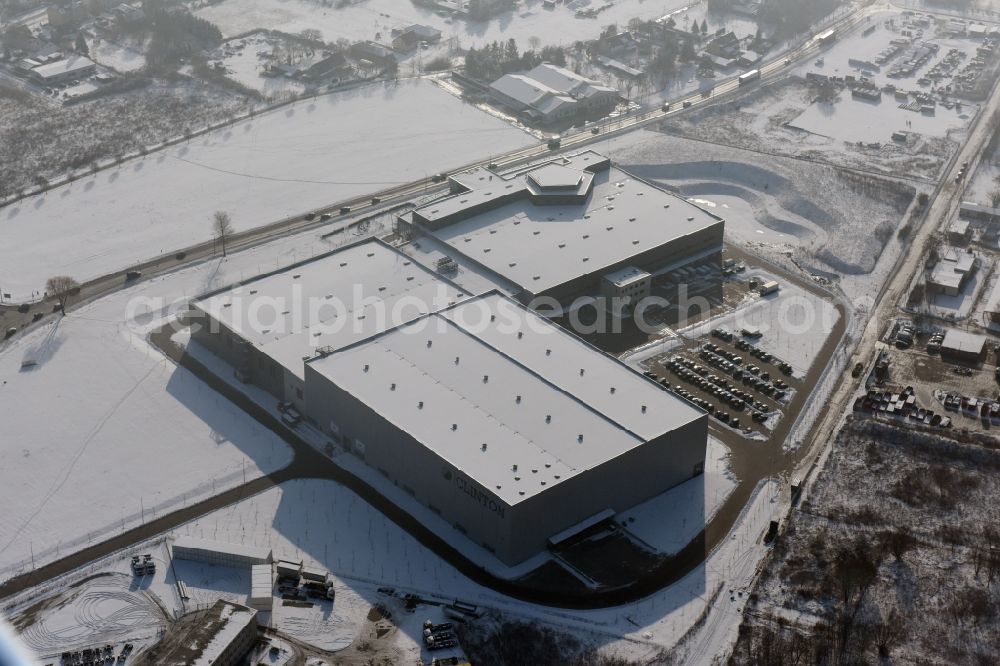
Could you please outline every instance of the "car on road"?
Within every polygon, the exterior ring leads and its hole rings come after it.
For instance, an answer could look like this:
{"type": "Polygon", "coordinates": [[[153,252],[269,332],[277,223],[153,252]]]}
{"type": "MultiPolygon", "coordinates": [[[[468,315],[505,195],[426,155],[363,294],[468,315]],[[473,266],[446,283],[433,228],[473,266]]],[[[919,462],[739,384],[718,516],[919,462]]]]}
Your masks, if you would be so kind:
{"type": "Polygon", "coordinates": [[[857,378],[862,374],[864,367],[862,362],[857,362],[854,367],[852,371],[852,377],[857,378]]]}
{"type": "Polygon", "coordinates": [[[127,282],[133,281],[139,279],[142,275],[141,271],[135,270],[131,270],[126,273],[125,278],[127,282]]]}
{"type": "Polygon", "coordinates": [[[4,338],[7,339],[13,336],[17,331],[17,327],[10,327],[6,329],[4,338]]]}
{"type": "Polygon", "coordinates": [[[684,100],[682,104],[684,108],[688,108],[692,106],[692,101],[690,100],[684,100]]]}

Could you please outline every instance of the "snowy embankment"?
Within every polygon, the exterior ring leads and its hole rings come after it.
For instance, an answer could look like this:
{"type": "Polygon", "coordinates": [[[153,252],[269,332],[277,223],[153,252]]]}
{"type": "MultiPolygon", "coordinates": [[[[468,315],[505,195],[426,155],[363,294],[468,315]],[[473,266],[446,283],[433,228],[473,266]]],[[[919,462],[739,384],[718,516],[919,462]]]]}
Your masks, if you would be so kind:
{"type": "Polygon", "coordinates": [[[431,174],[529,145],[533,137],[459,100],[425,80],[374,85],[298,102],[133,160],[0,209],[0,286],[16,300],[27,300],[51,275],[66,274],[81,280],[96,277],[212,238],[211,217],[216,210],[229,211],[236,231],[244,231],[316,208],[424,178],[431,174]]]}

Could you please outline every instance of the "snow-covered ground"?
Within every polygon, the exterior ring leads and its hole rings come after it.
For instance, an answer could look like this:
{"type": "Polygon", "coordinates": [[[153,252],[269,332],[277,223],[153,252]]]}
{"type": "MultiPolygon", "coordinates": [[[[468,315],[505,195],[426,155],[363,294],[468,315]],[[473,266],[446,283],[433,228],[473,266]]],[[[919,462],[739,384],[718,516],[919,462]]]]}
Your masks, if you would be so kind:
{"type": "Polygon", "coordinates": [[[89,44],[91,60],[122,73],[135,71],[145,66],[145,56],[141,50],[105,40],[95,39],[89,44]]]}
{"type": "MultiPolygon", "coordinates": [[[[390,586],[440,600],[460,599],[509,613],[516,618],[547,621],[597,641],[612,652],[636,657],[653,655],[661,647],[674,646],[712,601],[711,622],[691,653],[709,657],[732,642],[739,622],[739,610],[745,597],[734,592],[746,590],[764,550],[759,538],[777,510],[776,485],[766,485],[753,498],[736,528],[703,565],[674,585],[641,601],[605,610],[566,612],[511,600],[472,583],[351,492],[332,482],[317,480],[292,481],[184,526],[177,533],[273,548],[275,557],[299,558],[332,572],[337,579],[337,606],[345,587],[370,600],[373,586],[390,586]],[[726,591],[715,599],[713,592],[721,586],[726,591]]],[[[691,663],[707,663],[693,657],[691,663]]]]}
{"type": "Polygon", "coordinates": [[[728,470],[729,449],[713,436],[709,435],[704,474],[688,481],[661,495],[622,513],[617,520],[626,525],[628,530],[662,553],[669,554],[675,553],[688,544],[714,516],[725,500],[737,485],[737,481],[728,470]]]}
{"type": "MultiPolygon", "coordinates": [[[[828,301],[790,282],[782,282],[778,293],[763,297],[749,305],[731,313],[691,327],[681,332],[685,335],[694,338],[707,337],[711,328],[738,330],[750,326],[759,328],[763,334],[761,338],[754,341],[755,345],[792,365],[795,377],[802,377],[807,373],[827,341],[828,336],[840,317],[835,307],[828,301]]],[[[749,273],[764,280],[775,279],[762,271],[753,270],[749,273]]]]}
{"type": "Polygon", "coordinates": [[[263,55],[273,53],[282,40],[261,33],[255,33],[245,37],[227,42],[210,55],[214,61],[223,63],[228,77],[249,88],[259,91],[267,99],[285,99],[301,93],[306,90],[306,85],[300,81],[284,77],[267,77],[261,76],[264,66],[268,61],[263,59],[263,55]]]}
{"type": "MultiPolygon", "coordinates": [[[[142,521],[242,482],[288,464],[291,452],[284,443],[186,371],[178,369],[145,341],[145,334],[172,308],[197,294],[327,251],[332,247],[314,232],[297,235],[141,283],[70,312],[67,318],[36,327],[0,347],[0,398],[5,406],[4,426],[7,461],[0,469],[0,505],[6,507],[0,519],[0,580],[30,567],[32,553],[36,567],[142,521]],[[25,360],[37,365],[22,369],[25,360]]],[[[338,242],[350,242],[356,237],[344,235],[338,242]]]]}
{"type": "Polygon", "coordinates": [[[427,80],[374,85],[302,101],[164,149],[0,209],[0,286],[16,300],[26,299],[54,274],[67,274],[82,281],[212,238],[211,217],[216,210],[228,210],[238,232],[314,208],[412,181],[474,161],[531,144],[535,139],[446,93],[427,80]]]}
{"type": "Polygon", "coordinates": [[[0,400],[5,405],[3,420],[5,464],[0,468],[0,549],[0,579],[29,568],[32,557],[36,566],[180,506],[232,486],[288,464],[291,454],[286,444],[184,370],[180,370],[153,349],[123,321],[129,291],[78,310],[15,341],[0,353],[0,400]],[[22,368],[24,360],[36,365],[22,368]]]}
{"type": "Polygon", "coordinates": [[[226,0],[215,4],[190,3],[196,15],[216,24],[227,37],[264,27],[293,34],[309,29],[319,30],[323,40],[332,43],[339,39],[380,41],[387,44],[391,42],[391,31],[417,23],[429,25],[442,31],[442,40],[457,39],[463,47],[478,47],[485,43],[515,39],[522,49],[529,48],[531,38],[536,37],[544,44],[571,46],[575,41],[596,39],[609,23],[625,27],[632,18],[649,20],[661,17],[685,6],[698,4],[693,0],[621,0],[611,3],[600,0],[577,0],[558,4],[552,9],[544,9],[542,0],[525,0],[514,12],[506,12],[489,21],[466,21],[405,0],[371,0],[338,8],[323,6],[303,0],[226,0]],[[606,5],[607,9],[593,18],[575,18],[576,9],[598,8],[606,5]]]}

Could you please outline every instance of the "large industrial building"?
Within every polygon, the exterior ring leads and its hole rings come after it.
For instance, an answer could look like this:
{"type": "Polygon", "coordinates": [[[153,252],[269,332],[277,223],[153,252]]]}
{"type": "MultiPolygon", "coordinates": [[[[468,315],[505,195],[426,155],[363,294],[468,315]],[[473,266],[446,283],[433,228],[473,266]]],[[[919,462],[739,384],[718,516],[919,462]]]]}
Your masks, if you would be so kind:
{"type": "Polygon", "coordinates": [[[202,315],[204,324],[195,328],[194,337],[207,348],[233,365],[238,377],[263,388],[282,401],[291,403],[301,410],[304,406],[304,361],[322,351],[329,352],[398,324],[457,302],[469,295],[441,276],[379,240],[367,240],[203,296],[192,304],[195,314],[202,315]]]}
{"type": "Polygon", "coordinates": [[[517,564],[578,529],[655,496],[704,471],[708,415],[528,307],[540,295],[566,299],[578,293],[619,295],[633,302],[648,294],[656,272],[721,254],[723,220],[612,167],[605,157],[588,152],[533,165],[506,175],[480,168],[451,177],[451,193],[401,217],[395,247],[379,240],[362,241],[308,261],[203,296],[192,303],[192,313],[201,317],[192,339],[231,363],[238,378],[263,388],[346,451],[352,453],[505,563],[517,564]]]}
{"type": "Polygon", "coordinates": [[[620,98],[620,93],[615,89],[584,77],[568,69],[544,62],[528,72],[508,74],[493,82],[489,89],[494,98],[508,108],[529,118],[543,123],[550,122],[588,112],[613,108],[620,98]]]}
{"type": "Polygon", "coordinates": [[[401,225],[417,235],[430,235],[446,243],[452,251],[514,283],[518,289],[516,297],[526,303],[542,295],[562,302],[582,292],[598,292],[602,277],[630,267],[653,271],[681,265],[706,256],[721,256],[724,231],[723,219],[613,167],[609,159],[591,150],[502,174],[481,167],[451,176],[451,194],[424,205],[404,216],[401,225]]]}
{"type": "Polygon", "coordinates": [[[663,390],[660,386],[513,300],[494,292],[427,316],[306,363],[307,411],[324,431],[506,563],[514,564],[544,549],[549,538],[598,514],[622,511],[702,472],[707,434],[707,414],[663,390]]]}

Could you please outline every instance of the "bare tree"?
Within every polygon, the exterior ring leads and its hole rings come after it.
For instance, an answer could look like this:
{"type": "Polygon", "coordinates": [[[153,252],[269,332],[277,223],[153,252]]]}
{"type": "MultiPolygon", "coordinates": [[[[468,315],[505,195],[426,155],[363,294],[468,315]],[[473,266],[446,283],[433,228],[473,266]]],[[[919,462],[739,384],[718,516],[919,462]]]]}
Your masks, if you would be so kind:
{"type": "Polygon", "coordinates": [[[996,208],[1000,206],[1000,186],[997,186],[990,192],[989,197],[992,207],[996,208]]]}
{"type": "Polygon", "coordinates": [[[232,235],[234,231],[229,213],[224,211],[216,211],[213,216],[213,229],[216,239],[220,241],[222,246],[222,256],[226,257],[226,246],[227,238],[232,235]]]}
{"type": "Polygon", "coordinates": [[[80,289],[80,285],[74,278],[67,276],[55,276],[48,279],[46,285],[46,294],[56,298],[61,312],[65,315],[69,298],[78,294],[80,289]]]}

